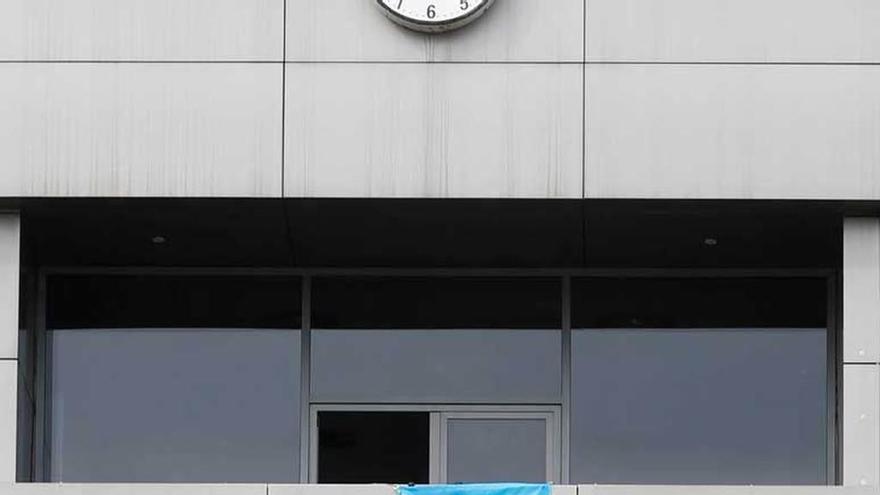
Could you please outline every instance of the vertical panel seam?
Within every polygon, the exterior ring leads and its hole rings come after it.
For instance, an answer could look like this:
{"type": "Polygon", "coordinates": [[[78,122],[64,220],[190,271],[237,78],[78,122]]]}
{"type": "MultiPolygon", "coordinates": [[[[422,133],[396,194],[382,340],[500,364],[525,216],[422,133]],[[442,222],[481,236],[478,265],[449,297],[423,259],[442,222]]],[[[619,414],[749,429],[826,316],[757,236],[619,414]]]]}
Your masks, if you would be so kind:
{"type": "Polygon", "coordinates": [[[587,44],[588,40],[587,35],[587,16],[588,0],[583,0],[582,13],[582,32],[583,38],[582,47],[581,73],[582,79],[581,83],[582,95],[582,127],[580,136],[582,142],[581,199],[586,199],[586,168],[587,164],[586,147],[587,132],[586,123],[586,78],[587,44]]]}
{"type": "Polygon", "coordinates": [[[282,0],[282,25],[283,29],[282,36],[282,71],[281,100],[281,147],[280,196],[282,199],[286,197],[285,183],[286,165],[285,155],[286,127],[286,78],[287,58],[286,54],[287,24],[287,0],[282,0]]]}

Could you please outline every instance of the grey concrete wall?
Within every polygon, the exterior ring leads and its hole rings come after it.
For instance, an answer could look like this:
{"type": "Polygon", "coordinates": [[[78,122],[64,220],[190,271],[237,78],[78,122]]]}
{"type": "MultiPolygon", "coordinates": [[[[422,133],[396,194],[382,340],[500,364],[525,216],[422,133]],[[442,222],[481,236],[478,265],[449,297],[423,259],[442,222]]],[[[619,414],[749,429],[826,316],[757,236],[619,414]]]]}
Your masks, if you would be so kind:
{"type": "Polygon", "coordinates": [[[281,65],[268,64],[181,64],[50,63],[44,64],[0,64],[0,196],[279,196],[281,192],[281,65]]]}
{"type": "Polygon", "coordinates": [[[482,20],[459,32],[433,37],[410,32],[388,22],[368,0],[119,0],[0,0],[0,196],[481,197],[576,198],[580,197],[880,199],[880,21],[880,3],[873,0],[553,0],[499,0],[482,20]]]}
{"type": "MultiPolygon", "coordinates": [[[[121,493],[133,495],[355,495],[395,495],[394,487],[390,485],[147,485],[128,485],[28,484],[10,485],[0,485],[0,495],[115,495],[121,493]]],[[[874,490],[866,488],[823,487],[717,487],[695,486],[610,486],[596,485],[564,486],[552,486],[553,495],[795,495],[863,495],[876,494],[874,490]]]]}
{"type": "Polygon", "coordinates": [[[585,188],[587,197],[690,198],[880,199],[880,66],[777,65],[592,65],[587,68],[586,159],[585,188]]]}
{"type": "Polygon", "coordinates": [[[843,316],[843,450],[843,481],[845,485],[858,486],[878,486],[880,482],[880,218],[850,218],[844,222],[843,316]]]}
{"type": "Polygon", "coordinates": [[[18,349],[19,313],[20,231],[20,220],[17,214],[0,212],[0,483],[16,481],[16,445],[18,390],[18,349]]]}

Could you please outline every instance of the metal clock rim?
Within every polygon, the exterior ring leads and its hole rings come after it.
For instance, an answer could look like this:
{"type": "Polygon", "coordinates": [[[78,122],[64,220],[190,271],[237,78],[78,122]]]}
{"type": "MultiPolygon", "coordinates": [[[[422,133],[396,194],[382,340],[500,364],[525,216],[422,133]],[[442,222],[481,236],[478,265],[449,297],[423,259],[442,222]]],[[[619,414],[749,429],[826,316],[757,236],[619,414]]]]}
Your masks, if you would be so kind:
{"type": "Polygon", "coordinates": [[[416,31],[428,33],[436,33],[448,31],[462,27],[474,21],[488,10],[490,6],[494,3],[494,0],[485,0],[483,5],[464,15],[451,21],[443,22],[430,22],[404,17],[383,2],[383,0],[375,0],[375,2],[389,19],[402,26],[416,31]]]}

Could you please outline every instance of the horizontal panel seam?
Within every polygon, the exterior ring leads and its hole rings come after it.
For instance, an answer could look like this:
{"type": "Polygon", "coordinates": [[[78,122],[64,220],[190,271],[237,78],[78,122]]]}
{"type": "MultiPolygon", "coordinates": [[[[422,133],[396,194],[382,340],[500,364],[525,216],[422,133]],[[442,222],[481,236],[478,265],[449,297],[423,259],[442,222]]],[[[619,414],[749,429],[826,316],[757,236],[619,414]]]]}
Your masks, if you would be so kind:
{"type": "Polygon", "coordinates": [[[611,65],[638,66],[752,66],[804,66],[841,67],[880,67],[880,61],[874,62],[789,62],[721,61],[628,61],[526,60],[493,60],[485,61],[457,60],[441,61],[411,60],[253,60],[147,60],[125,59],[116,60],[54,59],[29,59],[25,60],[1,59],[0,64],[211,64],[222,65],[245,64],[270,65],[291,64],[314,65],[379,65],[388,64],[411,65],[571,65],[575,66],[582,65],[592,66],[611,65]]]}

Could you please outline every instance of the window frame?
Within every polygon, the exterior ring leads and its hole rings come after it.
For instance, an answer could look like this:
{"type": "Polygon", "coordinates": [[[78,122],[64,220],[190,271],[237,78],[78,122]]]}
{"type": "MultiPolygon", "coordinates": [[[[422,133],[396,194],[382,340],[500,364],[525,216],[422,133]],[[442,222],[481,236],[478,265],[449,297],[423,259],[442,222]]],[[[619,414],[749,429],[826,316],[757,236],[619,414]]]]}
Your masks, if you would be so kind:
{"type": "Polygon", "coordinates": [[[47,281],[50,276],[71,275],[237,276],[301,276],[301,340],[300,483],[310,483],[312,447],[311,428],[310,373],[311,365],[311,281],[313,277],[331,276],[384,277],[498,277],[502,278],[557,277],[561,281],[562,335],[562,401],[559,405],[559,483],[570,483],[570,450],[572,278],[818,278],[826,280],[828,352],[827,387],[828,461],[826,466],[828,486],[839,486],[842,482],[842,316],[841,271],[833,268],[783,269],[719,268],[711,269],[695,268],[426,268],[290,268],[168,267],[134,266],[115,267],[43,266],[37,272],[37,316],[35,329],[35,403],[33,443],[30,447],[34,461],[34,482],[44,482],[49,480],[50,448],[48,435],[51,417],[48,411],[51,401],[48,388],[49,372],[47,365],[47,281]]]}
{"type": "Polygon", "coordinates": [[[477,410],[452,410],[439,413],[440,430],[439,435],[439,473],[441,482],[448,483],[449,439],[449,420],[541,420],[545,422],[546,445],[545,464],[545,474],[547,482],[558,483],[561,478],[560,454],[561,432],[559,417],[561,406],[548,406],[544,409],[537,405],[533,411],[523,411],[515,410],[509,407],[500,407],[490,410],[481,411],[477,410]]]}
{"type": "Polygon", "coordinates": [[[546,462],[548,481],[559,484],[561,477],[560,453],[561,437],[561,405],[488,405],[466,404],[399,404],[377,403],[313,403],[310,408],[309,419],[309,466],[307,483],[313,484],[318,483],[318,414],[322,412],[422,412],[430,414],[430,430],[429,479],[431,483],[445,483],[447,478],[448,421],[458,419],[540,419],[546,421],[547,433],[547,441],[546,462]]]}

